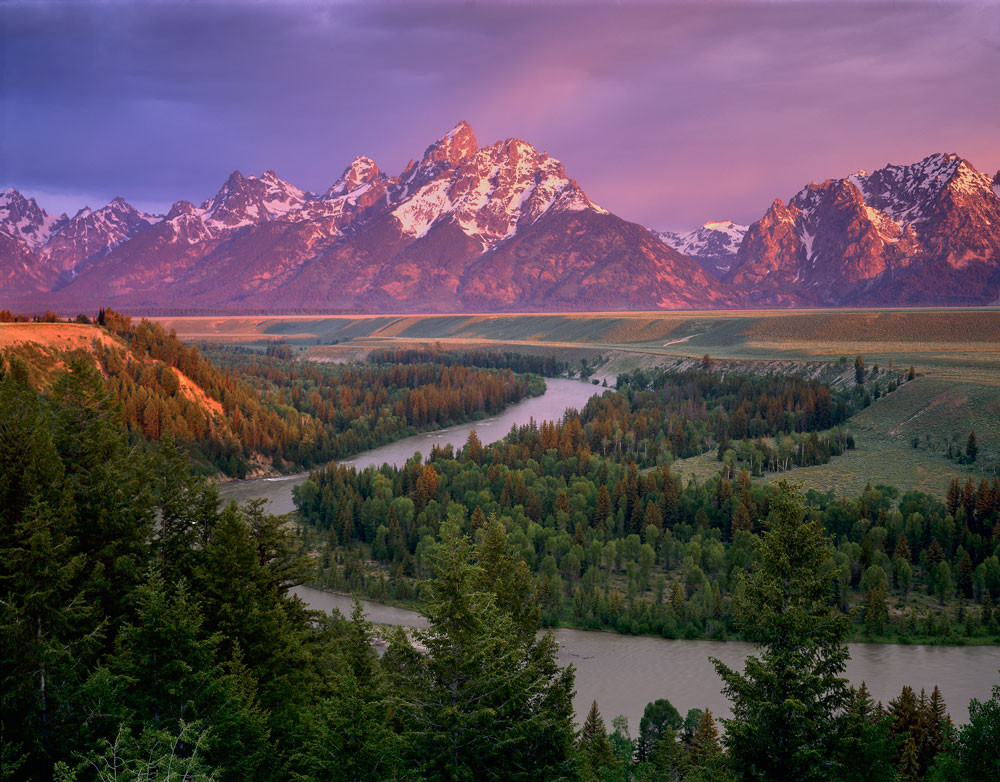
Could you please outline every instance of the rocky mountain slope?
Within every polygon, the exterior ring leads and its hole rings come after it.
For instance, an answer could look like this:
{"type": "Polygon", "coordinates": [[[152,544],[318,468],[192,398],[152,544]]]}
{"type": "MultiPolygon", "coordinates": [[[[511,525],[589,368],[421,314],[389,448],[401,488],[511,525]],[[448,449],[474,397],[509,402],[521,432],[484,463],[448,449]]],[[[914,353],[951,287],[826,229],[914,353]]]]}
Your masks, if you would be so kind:
{"type": "Polygon", "coordinates": [[[711,222],[689,233],[657,233],[620,218],[592,202],[559,161],[518,138],[481,147],[465,121],[437,140],[397,176],[386,175],[370,157],[356,157],[326,192],[310,193],[280,179],[272,170],[256,177],[234,172],[215,195],[199,205],[180,200],[164,215],[144,214],[119,198],[99,210],[84,209],[72,217],[51,214],[12,188],[0,194],[0,304],[12,308],[94,309],[98,306],[171,310],[330,310],[400,312],[663,309],[768,306],[989,304],[1000,298],[1000,172],[992,180],[957,155],[934,154],[919,162],[807,185],[786,203],[779,199],[749,228],[727,221],[711,222]]]}
{"type": "Polygon", "coordinates": [[[786,204],[776,199],[763,217],[749,227],[732,266],[722,279],[747,294],[751,301],[774,304],[825,305],[987,304],[1000,297],[1000,173],[992,179],[955,154],[935,154],[909,166],[889,165],[870,174],[862,170],[846,178],[808,184],[786,204]]]}
{"type": "Polygon", "coordinates": [[[370,158],[356,157],[334,184],[323,194],[306,193],[269,172],[257,177],[234,172],[216,195],[199,205],[178,201],[165,216],[142,215],[118,200],[98,212],[85,211],[71,220],[51,217],[12,190],[8,200],[18,202],[15,218],[0,222],[0,267],[4,272],[3,294],[44,298],[48,306],[175,307],[213,309],[337,309],[379,311],[423,311],[549,309],[605,309],[724,306],[737,303],[740,297],[643,227],[623,220],[590,201],[559,161],[517,138],[480,148],[470,126],[463,122],[430,146],[398,176],[386,176],[370,158]],[[106,211],[99,233],[83,221],[106,211]]]}
{"type": "Polygon", "coordinates": [[[736,258],[741,243],[748,226],[737,224],[730,220],[706,222],[702,227],[689,232],[657,232],[658,236],[668,245],[682,254],[694,258],[701,265],[703,269],[716,278],[721,278],[731,267],[736,258]]]}

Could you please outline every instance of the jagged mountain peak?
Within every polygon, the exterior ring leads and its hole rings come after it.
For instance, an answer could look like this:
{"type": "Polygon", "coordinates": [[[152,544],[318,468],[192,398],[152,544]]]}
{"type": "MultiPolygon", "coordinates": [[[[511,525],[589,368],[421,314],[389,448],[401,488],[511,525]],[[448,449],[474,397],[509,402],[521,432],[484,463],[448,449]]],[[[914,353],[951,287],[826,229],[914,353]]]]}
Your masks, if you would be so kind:
{"type": "Polygon", "coordinates": [[[663,242],[682,254],[695,259],[703,269],[714,277],[719,278],[730,269],[748,226],[738,224],[731,220],[707,221],[699,228],[690,231],[674,232],[656,232],[663,242]]]}
{"type": "MultiPolygon", "coordinates": [[[[520,139],[513,138],[496,142],[463,158],[458,165],[446,164],[441,168],[421,168],[417,171],[434,171],[434,176],[416,179],[402,194],[399,205],[393,211],[405,234],[418,238],[425,236],[436,223],[452,219],[465,235],[477,241],[485,248],[512,236],[521,228],[534,223],[543,215],[551,211],[591,210],[600,213],[605,211],[589,200],[574,180],[568,178],[561,162],[520,139]]],[[[456,140],[472,130],[464,123],[451,132],[456,140]]],[[[476,145],[473,137],[463,154],[476,145]]]]}
{"type": "Polygon", "coordinates": [[[0,230],[26,245],[32,250],[36,250],[43,246],[53,234],[61,228],[69,219],[65,214],[53,215],[38,205],[34,197],[26,197],[14,187],[7,187],[0,195],[0,230]]]}
{"type": "Polygon", "coordinates": [[[861,172],[846,178],[859,188],[867,205],[882,212],[903,227],[928,219],[944,193],[978,195],[992,192],[992,184],[988,176],[979,172],[969,161],[954,153],[934,153],[913,164],[902,165],[890,164],[869,174],[861,172]]]}
{"type": "Polygon", "coordinates": [[[245,176],[238,170],[234,170],[213,199],[206,200],[200,207],[205,225],[210,230],[233,230],[269,221],[301,209],[307,198],[307,193],[279,178],[271,169],[260,176],[245,176]]]}
{"type": "Polygon", "coordinates": [[[462,120],[456,126],[426,149],[418,168],[436,168],[444,166],[455,167],[472,157],[479,149],[475,134],[468,122],[462,120]]]}
{"type": "Polygon", "coordinates": [[[181,216],[190,215],[196,213],[198,209],[193,203],[187,200],[180,200],[173,203],[167,213],[165,219],[169,221],[181,216]]]}
{"type": "Polygon", "coordinates": [[[354,158],[344,170],[337,182],[327,191],[327,195],[338,196],[355,190],[365,185],[384,177],[375,161],[366,156],[361,155],[354,158]]]}
{"type": "Polygon", "coordinates": [[[60,270],[63,282],[71,280],[84,265],[97,258],[102,257],[140,232],[162,221],[163,216],[144,213],[134,207],[121,197],[116,197],[96,211],[86,207],[81,210],[51,237],[40,255],[60,270]]]}
{"type": "Polygon", "coordinates": [[[862,169],[844,178],[806,185],[784,207],[777,200],[761,219],[751,226],[727,281],[749,288],[758,301],[817,304],[969,302],[995,300],[1000,278],[1000,200],[996,183],[958,154],[936,152],[908,165],[889,164],[870,173],[862,169]],[[940,285],[926,285],[931,278],[941,280],[940,285]]]}

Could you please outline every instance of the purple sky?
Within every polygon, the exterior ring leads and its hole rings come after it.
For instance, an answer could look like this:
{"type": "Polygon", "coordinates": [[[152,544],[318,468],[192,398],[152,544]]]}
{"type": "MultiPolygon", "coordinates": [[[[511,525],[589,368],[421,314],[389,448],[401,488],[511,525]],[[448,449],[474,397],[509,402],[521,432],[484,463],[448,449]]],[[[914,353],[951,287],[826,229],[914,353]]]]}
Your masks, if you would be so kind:
{"type": "Polygon", "coordinates": [[[481,144],[517,135],[562,160],[590,197],[621,216],[657,228],[686,228],[713,219],[755,220],[775,197],[788,198],[807,182],[919,159],[933,152],[957,152],[992,174],[1000,165],[1000,5],[985,3],[571,3],[364,3],[22,3],[0,2],[0,187],[14,185],[54,212],[101,205],[117,194],[142,207],[164,210],[177,198],[199,202],[215,192],[233,168],[256,174],[268,168],[305,189],[325,191],[355,154],[367,154],[393,174],[462,118],[470,121],[481,144]]]}

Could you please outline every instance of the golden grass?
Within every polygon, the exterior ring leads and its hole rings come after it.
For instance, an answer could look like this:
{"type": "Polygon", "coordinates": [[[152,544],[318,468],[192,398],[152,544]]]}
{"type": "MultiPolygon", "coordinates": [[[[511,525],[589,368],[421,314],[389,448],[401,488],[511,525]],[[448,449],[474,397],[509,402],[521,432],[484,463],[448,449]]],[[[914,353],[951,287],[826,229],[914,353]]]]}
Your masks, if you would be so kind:
{"type": "Polygon", "coordinates": [[[32,344],[64,350],[84,349],[90,351],[94,338],[104,345],[117,345],[114,339],[104,331],[94,326],[85,324],[53,323],[1,323],[0,328],[0,349],[12,347],[21,344],[32,344]]]}

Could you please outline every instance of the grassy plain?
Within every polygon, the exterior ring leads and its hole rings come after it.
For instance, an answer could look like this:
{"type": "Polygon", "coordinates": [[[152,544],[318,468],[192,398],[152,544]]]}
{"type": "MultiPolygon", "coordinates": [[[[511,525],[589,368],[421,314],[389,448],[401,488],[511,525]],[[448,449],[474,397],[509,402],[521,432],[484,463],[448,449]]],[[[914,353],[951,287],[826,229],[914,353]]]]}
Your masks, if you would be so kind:
{"type": "MultiPolygon", "coordinates": [[[[964,445],[970,429],[976,429],[984,464],[995,464],[1000,457],[1000,308],[968,309],[662,312],[445,315],[183,317],[159,319],[184,339],[258,345],[281,341],[302,347],[305,357],[322,360],[361,356],[375,348],[437,344],[454,349],[493,345],[523,352],[553,354],[568,360],[600,360],[599,374],[612,375],[634,368],[689,365],[705,354],[759,371],[787,371],[799,368],[843,384],[853,383],[853,358],[860,353],[869,368],[875,364],[904,372],[912,364],[920,376],[855,416],[851,426],[858,448],[828,464],[762,479],[792,478],[808,488],[853,493],[869,482],[941,493],[952,478],[979,474],[945,457],[948,444],[964,445]]],[[[719,468],[712,454],[677,463],[682,474],[708,477],[719,468]]]]}

